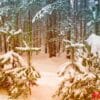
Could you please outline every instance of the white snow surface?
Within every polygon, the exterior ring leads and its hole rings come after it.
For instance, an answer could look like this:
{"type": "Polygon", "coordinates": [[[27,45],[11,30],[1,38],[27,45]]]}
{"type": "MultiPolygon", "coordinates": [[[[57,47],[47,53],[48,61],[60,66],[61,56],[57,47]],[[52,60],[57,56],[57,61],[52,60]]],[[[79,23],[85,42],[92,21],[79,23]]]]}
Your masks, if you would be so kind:
{"type": "Polygon", "coordinates": [[[100,57],[100,36],[93,33],[93,34],[90,35],[86,41],[88,44],[89,45],[91,46],[91,53],[96,54],[96,52],[98,52],[100,57]]]}

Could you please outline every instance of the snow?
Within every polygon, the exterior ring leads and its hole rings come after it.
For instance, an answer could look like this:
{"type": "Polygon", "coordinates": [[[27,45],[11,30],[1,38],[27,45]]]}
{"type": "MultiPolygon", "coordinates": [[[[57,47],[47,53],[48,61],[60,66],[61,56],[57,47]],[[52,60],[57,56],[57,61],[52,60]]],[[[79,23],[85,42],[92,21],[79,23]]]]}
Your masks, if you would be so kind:
{"type": "Polygon", "coordinates": [[[65,39],[63,39],[63,43],[64,42],[67,44],[67,43],[71,45],[67,45],[66,47],[66,48],[73,47],[80,48],[84,47],[84,44],[80,43],[76,42],[78,43],[71,43],[73,42],[65,39]]]}
{"type": "Polygon", "coordinates": [[[34,17],[33,16],[32,23],[33,23],[37,20],[42,18],[46,15],[51,15],[54,9],[55,9],[59,8],[62,4],[64,2],[57,0],[59,1],[55,1],[54,3],[49,4],[45,6],[40,10],[38,11],[34,17]]]}
{"type": "Polygon", "coordinates": [[[14,49],[21,51],[40,51],[41,49],[36,47],[32,48],[28,47],[17,47],[14,49]]]}
{"type": "Polygon", "coordinates": [[[71,0],[71,4],[73,8],[74,5],[74,0],[71,0]]]}
{"type": "MultiPolygon", "coordinates": [[[[35,65],[35,69],[39,71],[41,75],[41,78],[37,81],[38,85],[38,86],[33,88],[32,91],[33,94],[32,95],[33,98],[34,96],[35,100],[58,100],[60,99],[56,99],[52,98],[53,94],[54,94],[58,87],[58,84],[60,84],[62,80],[62,78],[58,77],[57,73],[56,75],[58,68],[59,70],[60,65],[62,65],[65,61],[66,63],[66,58],[63,53],[62,55],[61,55],[57,57],[49,58],[47,54],[41,53],[38,55],[34,55],[33,57],[33,61],[32,59],[33,63],[34,67],[35,65]]],[[[28,99],[31,100],[33,99],[28,99]]]]}
{"type": "MultiPolygon", "coordinates": [[[[17,31],[13,29],[9,31],[9,34],[12,35],[18,35],[22,33],[23,32],[22,29],[18,29],[17,31]]],[[[7,31],[6,33],[8,33],[7,31]]]]}
{"type": "Polygon", "coordinates": [[[17,59],[19,64],[24,67],[29,65],[27,65],[27,64],[22,57],[18,54],[12,51],[11,51],[7,52],[7,53],[0,56],[0,63],[1,65],[5,64],[9,64],[6,62],[8,62],[12,63],[15,57],[17,59]]]}
{"type": "Polygon", "coordinates": [[[52,4],[48,4],[48,5],[44,7],[39,11],[38,11],[34,17],[33,16],[32,23],[33,23],[38,19],[44,18],[43,17],[47,14],[49,14],[49,16],[52,12],[53,11],[52,4]]]}
{"type": "Polygon", "coordinates": [[[0,34],[7,34],[7,31],[6,31],[2,29],[0,29],[0,34]]]}
{"type": "Polygon", "coordinates": [[[91,26],[93,23],[93,19],[91,22],[90,20],[87,24],[87,26],[91,26]]]}
{"type": "Polygon", "coordinates": [[[67,62],[63,64],[59,67],[57,74],[58,72],[58,74],[60,77],[65,70],[67,65],[68,66],[71,62],[67,62]]]}
{"type": "MultiPolygon", "coordinates": [[[[34,52],[33,54],[32,61],[32,63],[37,71],[40,72],[41,76],[41,78],[37,80],[38,86],[36,86],[32,87],[32,92],[31,96],[30,94],[28,98],[24,97],[25,98],[20,97],[19,99],[16,100],[59,100],[59,98],[52,98],[52,97],[57,89],[58,88],[58,84],[60,84],[62,80],[62,78],[58,77],[57,73],[56,75],[57,71],[62,64],[66,62],[66,59],[65,54],[62,54],[59,56],[51,58],[49,58],[47,54],[45,54],[41,51],[42,52],[37,55],[36,56],[34,52]]],[[[0,100],[8,100],[8,96],[2,93],[0,93],[0,100]]],[[[23,53],[23,58],[24,56],[25,60],[27,59],[25,55],[23,53]]]]}
{"type": "Polygon", "coordinates": [[[100,36],[95,34],[91,34],[86,41],[88,44],[89,45],[91,46],[91,53],[96,54],[96,52],[98,52],[100,56],[100,36]]]}

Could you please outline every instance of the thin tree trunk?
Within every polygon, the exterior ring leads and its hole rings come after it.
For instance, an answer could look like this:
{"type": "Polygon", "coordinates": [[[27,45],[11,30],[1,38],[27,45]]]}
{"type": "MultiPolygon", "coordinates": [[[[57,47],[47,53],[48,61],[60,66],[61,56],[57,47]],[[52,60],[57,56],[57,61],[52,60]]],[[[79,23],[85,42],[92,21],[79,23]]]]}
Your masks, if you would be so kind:
{"type": "Polygon", "coordinates": [[[6,35],[4,33],[3,37],[4,41],[4,51],[6,54],[7,50],[7,46],[6,39],[6,35]]]}
{"type": "Polygon", "coordinates": [[[74,28],[75,40],[77,43],[78,39],[78,33],[77,26],[78,18],[77,14],[78,10],[78,0],[74,0],[74,28]]]}

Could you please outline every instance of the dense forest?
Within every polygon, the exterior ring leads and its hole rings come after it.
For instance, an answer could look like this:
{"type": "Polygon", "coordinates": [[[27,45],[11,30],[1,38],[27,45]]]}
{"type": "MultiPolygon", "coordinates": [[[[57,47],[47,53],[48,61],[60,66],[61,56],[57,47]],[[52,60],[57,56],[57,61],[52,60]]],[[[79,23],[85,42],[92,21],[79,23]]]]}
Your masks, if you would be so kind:
{"type": "MultiPolygon", "coordinates": [[[[0,42],[1,44],[1,49],[3,49],[6,53],[10,47],[6,44],[8,44],[6,40],[9,36],[20,29],[22,30],[22,34],[18,35],[15,34],[14,37],[15,37],[14,40],[8,40],[13,42],[12,48],[16,47],[17,46],[22,46],[23,44],[23,42],[21,41],[25,40],[31,47],[40,47],[43,45],[46,47],[44,48],[46,53],[48,52],[50,57],[55,56],[56,56],[56,53],[60,52],[61,46],[61,41],[63,37],[70,39],[68,40],[72,39],[75,41],[79,41],[84,42],[84,41],[88,35],[92,33],[99,34],[100,32],[100,1],[98,0],[62,0],[43,0],[45,1],[39,0],[13,0],[2,0],[0,4],[1,13],[0,14],[0,23],[1,33],[0,40],[4,39],[5,40],[4,43],[0,42]],[[12,33],[10,34],[4,34],[7,32],[12,33]],[[5,30],[5,33],[1,31],[5,30]],[[17,40],[17,44],[16,42],[17,40]]],[[[12,43],[9,43],[9,44],[10,45],[12,43]]]]}
{"type": "MultiPolygon", "coordinates": [[[[54,67],[55,68],[51,67],[50,71],[56,68],[57,79],[63,80],[57,83],[61,83],[57,89],[53,90],[52,97],[42,100],[100,100],[100,0],[0,0],[0,87],[6,90],[11,99],[14,98],[18,99],[21,95],[26,96],[33,94],[33,86],[42,85],[38,84],[38,80],[42,80],[43,75],[42,74],[42,59],[44,59],[44,66],[47,66],[46,71],[48,67],[49,69],[48,65],[53,66],[54,63],[57,63],[54,65],[59,67],[58,68],[54,67]],[[34,66],[34,63],[41,66],[41,70],[40,68],[34,66]],[[46,63],[46,60],[49,60],[50,62],[46,63]],[[59,62],[55,62],[55,58],[57,61],[59,62]],[[53,59],[53,65],[51,62],[53,59]]],[[[51,83],[54,81],[50,79],[51,83]]],[[[8,100],[6,99],[0,99],[1,100],[8,100]]],[[[36,99],[35,100],[40,100],[40,98],[36,99]]],[[[32,100],[34,99],[30,99],[28,100],[32,100]]],[[[35,98],[35,96],[32,97],[35,98]]],[[[56,76],[51,76],[54,77],[56,76]]],[[[48,77],[47,78],[49,81],[48,77]]]]}

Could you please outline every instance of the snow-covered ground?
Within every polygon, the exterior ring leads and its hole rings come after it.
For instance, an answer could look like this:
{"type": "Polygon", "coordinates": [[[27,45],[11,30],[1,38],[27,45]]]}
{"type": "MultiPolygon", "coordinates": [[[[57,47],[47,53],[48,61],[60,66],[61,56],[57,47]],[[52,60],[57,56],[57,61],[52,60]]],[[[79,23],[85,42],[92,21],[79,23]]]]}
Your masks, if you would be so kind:
{"type": "MultiPolygon", "coordinates": [[[[49,58],[47,54],[41,53],[37,54],[39,55],[33,55],[32,62],[33,65],[35,66],[36,70],[40,72],[41,76],[40,80],[39,78],[37,82],[38,84],[38,86],[36,86],[32,87],[32,95],[31,95],[27,98],[20,98],[17,100],[60,100],[57,98],[52,98],[53,94],[54,94],[57,88],[57,87],[61,80],[62,79],[58,77],[57,74],[56,74],[59,68],[62,64],[66,62],[66,59],[65,54],[63,54],[59,56],[51,58],[49,58]]],[[[7,99],[8,97],[3,93],[1,94],[0,95],[0,100],[9,100],[7,99]]]]}

